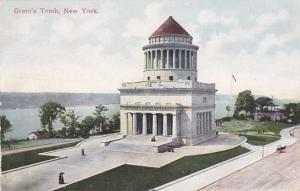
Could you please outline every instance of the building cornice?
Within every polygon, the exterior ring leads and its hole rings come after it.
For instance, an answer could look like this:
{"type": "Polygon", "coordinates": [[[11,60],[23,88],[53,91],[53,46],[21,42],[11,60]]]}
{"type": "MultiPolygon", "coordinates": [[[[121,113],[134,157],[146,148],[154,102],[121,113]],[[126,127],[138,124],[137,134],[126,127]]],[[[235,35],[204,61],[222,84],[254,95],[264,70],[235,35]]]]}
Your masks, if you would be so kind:
{"type": "Polygon", "coordinates": [[[195,94],[216,94],[214,93],[218,90],[214,89],[190,88],[120,88],[119,90],[121,94],[126,95],[151,95],[155,94],[157,95],[176,94],[183,94],[181,95],[188,94],[192,95],[195,94]]]}
{"type": "Polygon", "coordinates": [[[155,44],[147,45],[142,48],[143,50],[150,49],[174,49],[178,48],[179,50],[179,48],[186,49],[191,49],[198,50],[199,48],[198,46],[191,44],[187,44],[171,43],[163,43],[159,44],[155,44]]]}

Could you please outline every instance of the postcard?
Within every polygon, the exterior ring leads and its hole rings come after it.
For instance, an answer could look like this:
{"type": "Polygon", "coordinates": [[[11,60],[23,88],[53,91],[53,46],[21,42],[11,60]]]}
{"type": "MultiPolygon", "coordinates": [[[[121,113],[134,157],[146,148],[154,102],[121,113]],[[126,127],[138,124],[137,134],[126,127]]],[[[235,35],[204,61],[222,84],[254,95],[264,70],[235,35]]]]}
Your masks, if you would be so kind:
{"type": "Polygon", "coordinates": [[[6,191],[196,191],[288,191],[299,191],[300,187],[300,40],[300,3],[296,0],[241,1],[197,0],[46,0],[1,0],[0,5],[0,114],[1,140],[1,190],[6,191]]]}

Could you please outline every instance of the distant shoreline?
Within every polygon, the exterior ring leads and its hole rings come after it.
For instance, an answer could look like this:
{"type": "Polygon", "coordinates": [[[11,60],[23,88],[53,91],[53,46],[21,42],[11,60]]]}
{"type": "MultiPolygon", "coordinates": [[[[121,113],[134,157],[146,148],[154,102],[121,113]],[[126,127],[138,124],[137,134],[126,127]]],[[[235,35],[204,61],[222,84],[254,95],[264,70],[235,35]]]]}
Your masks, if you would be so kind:
{"type": "Polygon", "coordinates": [[[31,109],[38,108],[45,103],[49,101],[54,101],[59,103],[66,107],[79,106],[95,106],[100,104],[104,105],[113,104],[119,104],[120,97],[118,93],[46,93],[18,93],[0,92],[0,100],[1,104],[0,109],[31,109]]]}
{"type": "MultiPolygon", "coordinates": [[[[104,105],[113,104],[120,104],[120,93],[71,93],[41,92],[32,93],[20,92],[0,92],[0,109],[33,109],[38,108],[45,103],[49,101],[54,101],[59,103],[66,107],[83,106],[95,106],[100,104],[104,105]]],[[[224,94],[216,94],[216,102],[223,103],[221,102],[227,103],[230,99],[230,95],[224,94]]],[[[300,102],[300,100],[285,99],[275,98],[275,103],[280,105],[291,102],[300,102]]],[[[234,101],[237,95],[233,95],[234,101]]],[[[261,95],[257,95],[254,97],[258,97],[261,95]]]]}

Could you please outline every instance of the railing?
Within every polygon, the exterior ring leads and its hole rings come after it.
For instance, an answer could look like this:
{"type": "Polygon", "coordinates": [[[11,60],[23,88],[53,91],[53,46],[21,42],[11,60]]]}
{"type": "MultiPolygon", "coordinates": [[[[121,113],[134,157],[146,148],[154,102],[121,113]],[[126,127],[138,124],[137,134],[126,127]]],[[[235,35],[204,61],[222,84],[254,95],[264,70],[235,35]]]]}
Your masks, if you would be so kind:
{"type": "Polygon", "coordinates": [[[164,81],[157,80],[153,81],[147,81],[131,82],[123,83],[121,89],[131,89],[138,88],[136,89],[149,88],[187,88],[206,89],[215,89],[215,84],[207,83],[196,82],[189,80],[171,81],[164,81]]]}

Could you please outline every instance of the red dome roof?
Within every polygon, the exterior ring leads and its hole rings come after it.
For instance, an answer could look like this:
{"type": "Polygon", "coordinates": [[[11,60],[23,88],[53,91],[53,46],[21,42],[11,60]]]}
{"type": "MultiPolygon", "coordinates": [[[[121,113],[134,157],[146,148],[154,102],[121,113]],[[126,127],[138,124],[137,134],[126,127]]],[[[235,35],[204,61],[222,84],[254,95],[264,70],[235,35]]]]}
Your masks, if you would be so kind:
{"type": "Polygon", "coordinates": [[[190,36],[186,30],[175,21],[171,15],[162,25],[160,25],[158,29],[157,28],[153,34],[152,32],[151,38],[152,36],[169,35],[183,35],[192,37],[190,36]]]}

